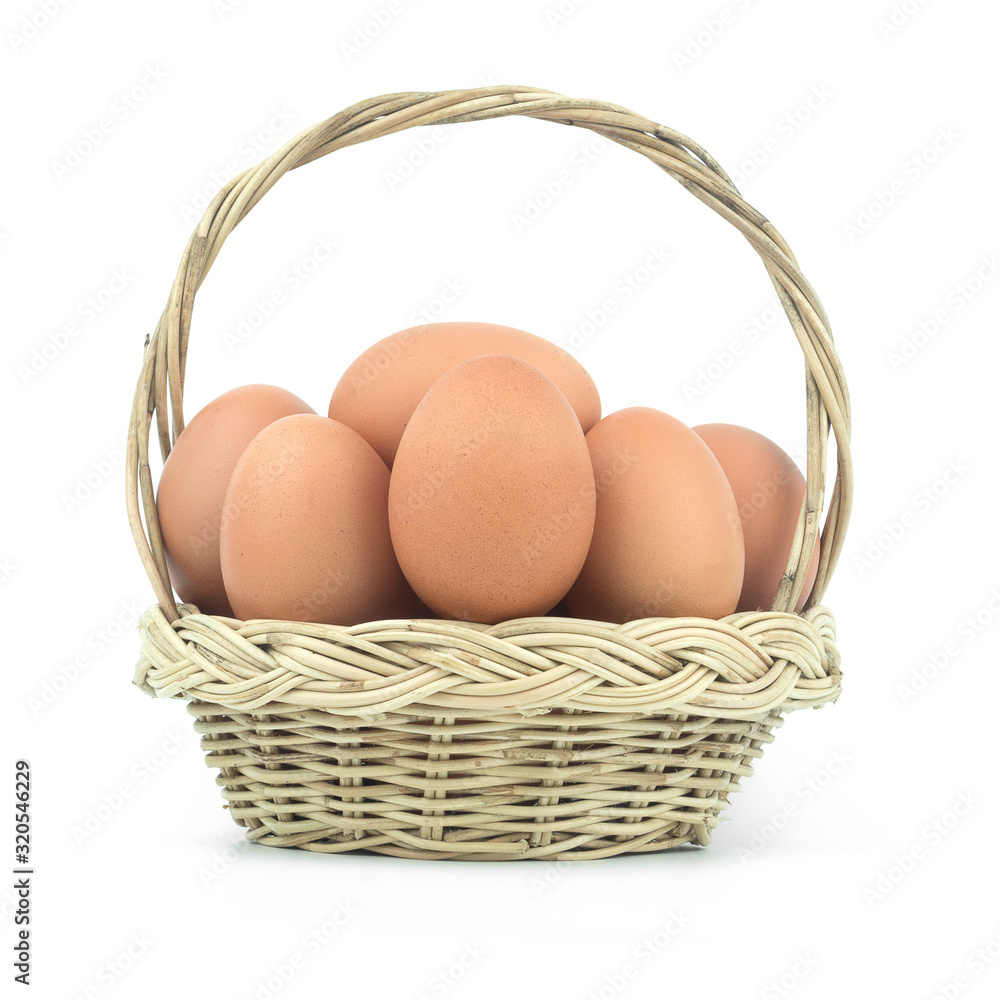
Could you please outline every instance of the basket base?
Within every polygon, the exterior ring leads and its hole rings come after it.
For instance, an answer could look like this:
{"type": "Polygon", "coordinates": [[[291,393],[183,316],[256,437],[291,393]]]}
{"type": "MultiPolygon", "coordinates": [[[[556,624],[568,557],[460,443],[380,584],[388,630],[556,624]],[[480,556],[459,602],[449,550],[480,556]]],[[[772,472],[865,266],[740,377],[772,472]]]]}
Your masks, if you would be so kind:
{"type": "Polygon", "coordinates": [[[663,851],[685,844],[707,845],[731,797],[783,720],[777,710],[754,722],[696,716],[587,713],[558,710],[530,717],[499,713],[488,718],[431,717],[392,713],[368,724],[324,710],[290,710],[247,715],[203,701],[188,706],[232,818],[247,829],[247,839],[264,845],[328,853],[365,851],[409,859],[462,860],[587,860],[627,853],[663,851]]]}

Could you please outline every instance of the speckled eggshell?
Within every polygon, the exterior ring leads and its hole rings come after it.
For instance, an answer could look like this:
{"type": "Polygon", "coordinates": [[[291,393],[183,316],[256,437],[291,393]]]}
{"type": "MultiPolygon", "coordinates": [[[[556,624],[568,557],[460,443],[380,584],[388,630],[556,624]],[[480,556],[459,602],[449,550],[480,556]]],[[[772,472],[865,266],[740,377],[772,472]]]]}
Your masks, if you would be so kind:
{"type": "Polygon", "coordinates": [[[481,355],[510,355],[529,362],[550,377],[569,400],[585,433],[601,417],[600,399],[594,381],[575,358],[558,345],[533,334],[503,325],[467,322],[442,322],[410,328],[389,336],[370,347],[349,366],[333,392],[327,415],[352,427],[370,442],[391,469],[404,429],[418,403],[439,377],[459,362],[481,355]]]}
{"type": "Polygon", "coordinates": [[[271,385],[256,384],[239,387],[222,394],[199,411],[182,431],[168,456],[159,480],[156,501],[171,582],[182,601],[196,605],[202,613],[229,616],[233,613],[224,588],[219,551],[219,537],[222,508],[230,477],[243,451],[258,432],[273,421],[292,414],[315,414],[314,410],[291,392],[271,385]]]}
{"type": "Polygon", "coordinates": [[[417,406],[401,440],[390,480],[389,519],[393,544],[402,569],[420,599],[444,618],[493,624],[513,618],[542,615],[558,603],[575,578],[588,552],[594,522],[595,484],[584,434],[572,408],[553,380],[529,363],[511,356],[481,356],[456,364],[435,382],[417,406]]]}
{"type": "Polygon", "coordinates": [[[234,612],[241,620],[267,618],[346,625],[387,618],[412,617],[417,604],[395,559],[389,535],[387,512],[389,471],[375,451],[352,429],[320,415],[295,415],[278,420],[261,431],[246,448],[233,473],[226,496],[220,543],[222,571],[234,612]]]}
{"type": "MultiPolygon", "coordinates": [[[[804,477],[790,456],[774,442],[760,433],[738,425],[715,423],[693,428],[710,447],[724,470],[732,488],[742,522],[745,546],[746,569],[738,607],[740,611],[767,610],[771,607],[785,569],[806,488],[804,477]]],[[[816,578],[819,560],[819,544],[813,550],[804,586],[794,610],[801,611],[816,578]]]]}
{"type": "Polygon", "coordinates": [[[742,583],[744,560],[742,532],[735,501],[724,472],[706,444],[689,427],[666,413],[642,406],[612,412],[586,435],[597,487],[596,519],[591,547],[582,571],[563,602],[575,617],[618,623],[649,617],[723,617],[735,611],[742,583]]]}

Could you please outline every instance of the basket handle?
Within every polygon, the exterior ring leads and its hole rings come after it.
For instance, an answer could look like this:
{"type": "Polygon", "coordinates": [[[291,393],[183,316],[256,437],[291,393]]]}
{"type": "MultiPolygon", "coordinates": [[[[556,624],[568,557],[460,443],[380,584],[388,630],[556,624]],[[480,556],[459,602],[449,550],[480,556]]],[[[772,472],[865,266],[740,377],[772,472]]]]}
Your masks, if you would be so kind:
{"type": "Polygon", "coordinates": [[[820,543],[819,569],[806,608],[820,602],[842,549],[854,490],[850,451],[850,404],[844,373],[836,352],[825,311],[782,237],[766,218],[744,201],[725,171],[705,150],[683,135],[620,106],[599,101],[572,99],[550,91],[502,85],[463,90],[390,94],[359,102],[300,134],[256,166],[231,179],[215,197],[186,245],[166,306],[147,344],[131,412],[126,469],[127,508],[133,537],[161,608],[170,622],[180,617],[170,584],[147,455],[154,414],[163,459],[183,429],[183,384],[193,299],[227,237],[284,173],[341,148],[420,125],[454,124],[516,114],[584,128],[647,157],[742,233],[762,260],[805,358],[807,441],[806,490],[790,555],[772,610],[788,611],[799,598],[815,544],[820,543]],[[829,434],[832,428],[837,452],[837,470],[825,521],[820,531],[829,434]]]}

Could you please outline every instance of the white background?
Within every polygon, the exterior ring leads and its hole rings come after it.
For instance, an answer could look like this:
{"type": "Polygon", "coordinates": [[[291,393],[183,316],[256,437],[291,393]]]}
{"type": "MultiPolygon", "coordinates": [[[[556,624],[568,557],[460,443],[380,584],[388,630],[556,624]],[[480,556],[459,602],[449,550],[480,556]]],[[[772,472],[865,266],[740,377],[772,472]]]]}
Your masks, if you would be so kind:
{"type": "MultiPolygon", "coordinates": [[[[985,2],[625,2],[523,0],[488,5],[446,0],[315,2],[68,2],[12,0],[1,15],[5,125],[0,251],[3,297],[4,512],[0,556],[6,644],[4,762],[26,757],[33,764],[34,995],[53,997],[281,996],[664,997],[995,996],[1000,983],[995,722],[1000,576],[997,567],[995,394],[997,269],[996,6],[985,2]],[[825,600],[837,616],[846,685],[837,704],[789,717],[707,847],[577,865],[429,863],[242,847],[242,831],[228,818],[181,703],[151,701],[130,684],[138,649],[135,618],[154,599],[126,527],[122,443],[145,335],[157,322],[186,239],[220,176],[247,169],[300,131],[364,98],[397,91],[451,89],[496,81],[621,103],[702,142],[787,239],[827,308],[852,392],[857,501],[845,551],[825,600]]],[[[632,403],[658,406],[688,422],[734,421],[763,431],[799,457],[805,432],[801,356],[758,259],[736,232],[644,159],[579,130],[515,119],[404,133],[340,152],[285,177],[230,239],[196,300],[185,402],[187,417],[223,390],[256,380],[284,385],[322,411],[341,370],[370,342],[431,316],[509,323],[565,343],[622,278],[649,277],[576,352],[600,385],[606,413],[632,403]],[[339,248],[246,339],[233,335],[290,268],[303,267],[322,237],[339,248]],[[567,168],[572,180],[547,200],[544,187],[567,168]],[[649,274],[635,270],[657,252],[668,261],[649,274]],[[439,299],[449,282],[463,291],[447,308],[439,299]],[[548,202],[527,227],[516,217],[548,202]]],[[[12,977],[13,891],[0,891],[5,977],[12,977]]]]}

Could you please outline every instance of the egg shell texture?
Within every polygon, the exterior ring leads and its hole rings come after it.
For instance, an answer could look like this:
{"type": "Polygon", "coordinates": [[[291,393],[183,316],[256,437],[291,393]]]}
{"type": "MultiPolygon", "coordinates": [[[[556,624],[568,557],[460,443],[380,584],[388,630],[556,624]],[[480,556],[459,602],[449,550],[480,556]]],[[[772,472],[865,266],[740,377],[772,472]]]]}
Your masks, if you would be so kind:
{"type": "Polygon", "coordinates": [[[159,480],[156,501],[171,582],[182,601],[195,604],[203,613],[228,616],[233,614],[224,586],[219,551],[220,522],[225,495],[232,472],[246,447],[259,431],[274,421],[292,414],[314,414],[314,410],[292,393],[273,385],[253,384],[231,389],[202,408],[182,431],[167,458],[159,480]]]}
{"type": "Polygon", "coordinates": [[[573,616],[617,623],[649,617],[723,617],[735,611],[742,583],[744,556],[741,526],[733,495],[721,467],[705,443],[686,424],[667,414],[644,406],[617,411],[601,420],[587,435],[597,487],[596,519],[590,551],[578,578],[564,600],[573,616]]]}
{"type": "Polygon", "coordinates": [[[528,332],[496,324],[465,322],[446,322],[413,327],[387,337],[370,347],[351,364],[334,389],[327,415],[352,427],[368,440],[391,469],[403,431],[419,402],[438,378],[457,363],[479,355],[511,355],[527,361],[548,375],[566,396],[577,415],[585,433],[600,417],[600,399],[594,382],[577,360],[560,346],[528,332]]]}
{"type": "Polygon", "coordinates": [[[571,406],[552,380],[533,365],[512,356],[483,356],[460,362],[444,374],[423,397],[403,434],[392,472],[389,494],[389,515],[393,544],[405,575],[421,599],[441,617],[487,623],[547,613],[562,598],[584,562],[592,534],[595,508],[594,478],[583,432],[571,406]]]}
{"type": "MultiPolygon", "coordinates": [[[[806,488],[805,479],[793,460],[779,445],[760,433],[738,425],[715,423],[693,428],[710,447],[724,470],[734,494],[742,522],[746,556],[746,569],[738,607],[741,612],[771,608],[785,570],[806,488]]],[[[796,603],[795,611],[801,611],[816,578],[819,564],[819,544],[813,550],[802,592],[796,603]]]]}
{"type": "Polygon", "coordinates": [[[352,429],[320,415],[296,415],[272,423],[255,437],[237,463],[226,496],[220,546],[223,575],[234,612],[240,619],[269,618],[347,625],[386,618],[409,617],[416,611],[415,599],[397,564],[390,542],[387,513],[389,470],[372,448],[352,429]]]}

